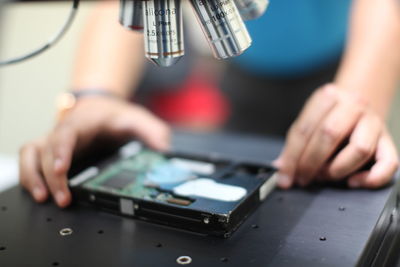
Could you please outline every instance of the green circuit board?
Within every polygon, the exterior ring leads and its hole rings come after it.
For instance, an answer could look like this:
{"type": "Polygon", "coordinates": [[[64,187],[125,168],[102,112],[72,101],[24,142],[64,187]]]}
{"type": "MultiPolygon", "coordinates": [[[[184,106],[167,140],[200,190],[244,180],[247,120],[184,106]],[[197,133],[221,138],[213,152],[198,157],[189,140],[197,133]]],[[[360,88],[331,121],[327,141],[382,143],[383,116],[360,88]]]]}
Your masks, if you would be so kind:
{"type": "Polygon", "coordinates": [[[179,198],[170,193],[173,187],[191,179],[197,178],[196,174],[189,170],[178,166],[172,161],[163,155],[154,151],[143,149],[137,155],[120,160],[103,169],[97,176],[85,182],[82,186],[87,189],[115,194],[122,196],[135,197],[135,198],[156,200],[164,202],[175,203],[186,205],[190,204],[187,200],[179,198]]]}

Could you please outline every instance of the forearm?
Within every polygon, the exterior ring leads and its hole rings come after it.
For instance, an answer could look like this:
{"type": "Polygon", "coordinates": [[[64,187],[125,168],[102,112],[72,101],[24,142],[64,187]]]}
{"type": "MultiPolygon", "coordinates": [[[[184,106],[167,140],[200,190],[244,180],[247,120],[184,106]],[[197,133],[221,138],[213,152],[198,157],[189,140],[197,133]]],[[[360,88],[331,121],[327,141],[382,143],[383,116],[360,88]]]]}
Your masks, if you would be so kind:
{"type": "Polygon", "coordinates": [[[350,25],[349,35],[345,53],[340,67],[335,80],[336,84],[345,90],[351,90],[363,96],[375,110],[383,117],[387,115],[392,97],[398,84],[400,75],[400,10],[396,0],[381,0],[377,1],[365,0],[354,0],[350,25]]]}
{"type": "Polygon", "coordinates": [[[130,90],[136,86],[140,79],[143,71],[144,56],[142,52],[143,48],[143,35],[136,32],[131,32],[123,28],[118,22],[118,1],[102,1],[95,9],[92,13],[82,35],[82,39],[78,49],[73,77],[72,86],[73,90],[98,89],[107,90],[122,97],[126,97],[130,94],[130,90]]]}

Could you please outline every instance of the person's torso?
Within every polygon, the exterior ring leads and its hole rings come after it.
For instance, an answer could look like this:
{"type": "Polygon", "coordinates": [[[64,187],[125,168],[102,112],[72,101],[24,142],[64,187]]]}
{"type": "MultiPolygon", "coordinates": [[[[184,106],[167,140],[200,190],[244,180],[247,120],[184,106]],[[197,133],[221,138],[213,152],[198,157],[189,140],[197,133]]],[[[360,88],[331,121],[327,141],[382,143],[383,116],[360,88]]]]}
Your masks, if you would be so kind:
{"type": "Polygon", "coordinates": [[[263,16],[256,20],[245,22],[253,39],[251,47],[234,61],[244,68],[256,73],[273,76],[300,76],[313,71],[326,64],[337,61],[342,52],[347,30],[350,0],[270,0],[270,5],[267,11],[263,16]]]}

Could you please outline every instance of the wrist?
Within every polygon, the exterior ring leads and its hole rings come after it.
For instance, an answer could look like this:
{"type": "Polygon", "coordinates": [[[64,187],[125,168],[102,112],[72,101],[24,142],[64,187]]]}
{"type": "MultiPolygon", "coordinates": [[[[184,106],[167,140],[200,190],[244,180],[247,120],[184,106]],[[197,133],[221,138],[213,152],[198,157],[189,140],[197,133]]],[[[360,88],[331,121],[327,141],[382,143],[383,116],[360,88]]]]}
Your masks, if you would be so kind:
{"type": "Polygon", "coordinates": [[[79,90],[71,90],[73,91],[63,93],[58,97],[56,105],[57,107],[57,114],[56,118],[58,122],[63,119],[67,113],[71,110],[80,102],[85,100],[104,99],[121,100],[121,97],[109,91],[101,89],[81,89],[79,90]]]}
{"type": "Polygon", "coordinates": [[[366,104],[383,119],[387,117],[391,103],[391,101],[394,95],[394,90],[388,86],[377,84],[372,81],[366,82],[345,80],[336,80],[334,83],[339,90],[351,95],[362,103],[366,104]]]}
{"type": "Polygon", "coordinates": [[[72,90],[69,92],[66,93],[73,95],[72,96],[77,100],[78,100],[86,98],[96,97],[115,98],[123,98],[113,92],[107,90],[101,89],[80,89],[78,90],[72,90]]]}

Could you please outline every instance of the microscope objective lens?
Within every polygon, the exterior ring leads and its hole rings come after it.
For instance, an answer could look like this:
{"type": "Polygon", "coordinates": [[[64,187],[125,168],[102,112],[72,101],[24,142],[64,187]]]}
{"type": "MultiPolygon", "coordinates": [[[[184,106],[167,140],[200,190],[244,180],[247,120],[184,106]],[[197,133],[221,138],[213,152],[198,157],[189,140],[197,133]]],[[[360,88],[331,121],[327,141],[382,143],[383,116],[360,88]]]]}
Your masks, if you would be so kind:
{"type": "Polygon", "coordinates": [[[224,59],[240,55],[245,50],[251,46],[251,38],[235,4],[232,0],[190,0],[197,18],[201,26],[210,46],[215,58],[220,59],[224,59]]]}
{"type": "Polygon", "coordinates": [[[251,45],[251,38],[240,14],[233,0],[190,0],[195,13],[198,20],[207,39],[215,58],[220,59],[225,59],[240,55],[244,51],[251,45]]]}
{"type": "MultiPolygon", "coordinates": [[[[119,21],[126,28],[131,30],[143,32],[144,38],[144,42],[145,56],[158,66],[165,67],[171,66],[178,62],[184,55],[184,49],[182,11],[181,0],[120,0],[120,8],[119,21]]],[[[215,58],[220,59],[228,59],[242,54],[245,50],[251,46],[252,40],[244,22],[244,20],[256,19],[264,14],[269,4],[269,0],[188,0],[193,9],[194,13],[215,58]]]]}
{"type": "Polygon", "coordinates": [[[148,0],[146,1],[142,1],[143,5],[144,31],[145,53],[146,57],[159,66],[166,67],[173,65],[184,55],[184,48],[182,22],[181,0],[148,0]]]}
{"type": "Polygon", "coordinates": [[[143,7],[142,1],[134,0],[120,0],[119,21],[121,25],[130,30],[141,31],[143,31],[143,16],[142,5],[143,7]]]}
{"type": "Polygon", "coordinates": [[[243,20],[249,20],[256,19],[263,15],[265,12],[269,4],[269,0],[234,0],[235,3],[243,20]]]}

